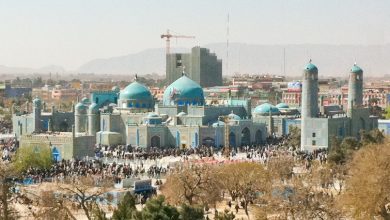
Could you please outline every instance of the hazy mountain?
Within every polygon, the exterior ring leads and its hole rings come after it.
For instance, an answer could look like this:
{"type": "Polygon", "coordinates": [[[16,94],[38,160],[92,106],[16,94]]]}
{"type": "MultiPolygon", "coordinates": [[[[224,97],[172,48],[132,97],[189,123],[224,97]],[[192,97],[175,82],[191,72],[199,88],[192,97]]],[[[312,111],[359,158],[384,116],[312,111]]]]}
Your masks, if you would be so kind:
{"type": "Polygon", "coordinates": [[[23,74],[42,73],[63,73],[67,71],[63,68],[64,67],[53,65],[47,66],[39,68],[33,68],[15,67],[9,67],[1,65],[0,66],[0,74],[23,74]]]}
{"type": "MultiPolygon", "coordinates": [[[[346,76],[349,69],[355,61],[363,68],[368,76],[381,76],[389,73],[387,64],[390,60],[390,45],[374,45],[370,46],[348,45],[256,45],[237,43],[231,43],[229,46],[229,75],[235,72],[248,73],[259,73],[282,74],[284,71],[283,65],[284,61],[284,50],[286,64],[285,71],[287,75],[297,75],[301,73],[302,68],[305,64],[311,58],[318,67],[321,75],[346,76]]],[[[159,49],[150,49],[134,54],[104,59],[99,59],[93,60],[81,66],[78,71],[83,72],[122,74],[137,73],[141,75],[152,73],[165,74],[165,53],[163,48],[159,49]]],[[[204,45],[212,51],[216,53],[219,58],[223,60],[224,74],[226,71],[226,43],[216,43],[204,45]]],[[[178,51],[190,51],[182,48],[178,51]]]]}

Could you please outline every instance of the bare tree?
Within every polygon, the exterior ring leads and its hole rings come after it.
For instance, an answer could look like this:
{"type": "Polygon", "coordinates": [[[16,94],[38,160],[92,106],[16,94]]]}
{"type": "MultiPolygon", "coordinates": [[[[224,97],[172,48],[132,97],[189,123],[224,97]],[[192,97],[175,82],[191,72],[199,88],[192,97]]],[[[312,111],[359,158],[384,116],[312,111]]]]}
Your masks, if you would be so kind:
{"type": "Polygon", "coordinates": [[[184,166],[179,168],[169,175],[166,182],[162,187],[162,192],[166,197],[168,201],[177,204],[185,203],[189,205],[198,204],[213,204],[220,199],[221,194],[215,176],[215,170],[213,167],[206,165],[192,165],[188,166],[184,166]]]}
{"type": "Polygon", "coordinates": [[[384,144],[368,145],[359,150],[354,156],[349,166],[348,177],[346,183],[346,190],[341,199],[343,207],[347,207],[347,210],[352,210],[352,213],[355,218],[368,219],[380,216],[384,219],[390,219],[390,212],[389,208],[390,200],[390,145],[388,138],[384,144]]]}
{"type": "Polygon", "coordinates": [[[74,204],[80,206],[89,220],[92,219],[92,211],[98,207],[98,200],[105,200],[110,201],[112,196],[108,193],[113,183],[112,179],[108,178],[99,181],[91,176],[84,176],[82,177],[78,177],[74,180],[68,178],[65,185],[59,184],[58,187],[61,193],[67,197],[74,197],[70,201],[74,204]]]}
{"type": "Polygon", "coordinates": [[[270,180],[269,175],[262,165],[256,163],[246,162],[241,163],[223,165],[218,172],[219,176],[219,184],[223,189],[227,190],[233,199],[241,199],[246,215],[249,216],[248,209],[248,205],[253,202],[257,199],[259,199],[259,195],[264,195],[268,190],[270,186],[270,180]]]}

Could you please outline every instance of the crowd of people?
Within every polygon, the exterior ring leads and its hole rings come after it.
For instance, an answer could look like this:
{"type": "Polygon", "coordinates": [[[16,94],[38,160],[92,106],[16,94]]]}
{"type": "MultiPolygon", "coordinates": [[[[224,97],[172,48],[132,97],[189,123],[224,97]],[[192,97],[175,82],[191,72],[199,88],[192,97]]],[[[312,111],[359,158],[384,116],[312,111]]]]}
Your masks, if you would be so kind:
{"type": "Polygon", "coordinates": [[[0,139],[0,145],[2,161],[10,161],[11,159],[11,155],[16,152],[16,151],[19,146],[19,142],[15,139],[17,138],[7,138],[5,139],[0,139]]]}
{"type": "MultiPolygon", "coordinates": [[[[224,153],[225,148],[218,148],[210,146],[200,146],[196,148],[188,148],[184,149],[176,148],[140,148],[129,145],[106,146],[100,145],[96,145],[94,158],[88,158],[67,160],[63,160],[53,163],[51,167],[47,169],[42,169],[30,168],[23,174],[23,178],[28,180],[31,183],[38,183],[44,181],[61,181],[68,177],[73,178],[80,176],[92,176],[101,179],[108,177],[112,178],[116,183],[120,183],[124,179],[141,177],[146,178],[154,178],[158,180],[170,170],[170,165],[160,163],[161,159],[167,157],[173,157],[183,161],[188,161],[190,157],[200,159],[204,158],[227,157],[224,153]]],[[[321,163],[326,162],[326,150],[316,150],[311,153],[298,151],[289,146],[287,137],[274,138],[274,137],[267,139],[268,144],[262,145],[248,145],[230,149],[227,159],[235,159],[238,154],[245,160],[259,162],[265,164],[274,157],[286,156],[290,156],[296,160],[300,160],[305,162],[305,167],[309,170],[312,160],[319,160],[321,163]]],[[[18,144],[15,138],[0,142],[3,151],[2,160],[10,160],[10,154],[16,151],[18,144]]],[[[168,161],[173,158],[167,159],[168,161]]]]}
{"type": "Polygon", "coordinates": [[[79,176],[90,176],[95,178],[98,180],[108,178],[114,179],[115,183],[120,183],[123,179],[140,177],[142,176],[146,176],[150,178],[160,178],[161,175],[166,173],[168,168],[156,165],[148,167],[144,167],[142,163],[136,166],[130,164],[104,163],[99,160],[62,160],[52,164],[51,168],[45,169],[29,168],[22,176],[30,182],[33,183],[39,183],[44,181],[57,182],[62,182],[66,178],[76,178],[79,176]]]}

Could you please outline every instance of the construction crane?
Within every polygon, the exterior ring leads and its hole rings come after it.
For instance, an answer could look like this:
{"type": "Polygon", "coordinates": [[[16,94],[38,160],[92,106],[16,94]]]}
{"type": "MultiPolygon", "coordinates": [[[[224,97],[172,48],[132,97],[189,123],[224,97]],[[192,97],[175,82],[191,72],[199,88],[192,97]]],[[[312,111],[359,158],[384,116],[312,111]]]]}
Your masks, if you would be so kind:
{"type": "Polygon", "coordinates": [[[166,54],[170,54],[170,38],[192,38],[192,39],[196,37],[194,36],[178,35],[173,35],[171,34],[169,28],[166,33],[161,35],[161,39],[164,38],[166,38],[166,54]]]}

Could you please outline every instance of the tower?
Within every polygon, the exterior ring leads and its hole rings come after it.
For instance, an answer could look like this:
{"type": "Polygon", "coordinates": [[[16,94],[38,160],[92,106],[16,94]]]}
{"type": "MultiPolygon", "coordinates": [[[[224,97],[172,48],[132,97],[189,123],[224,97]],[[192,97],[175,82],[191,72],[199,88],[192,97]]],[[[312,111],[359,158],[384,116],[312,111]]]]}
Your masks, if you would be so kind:
{"type": "Polygon", "coordinates": [[[306,150],[305,144],[307,136],[310,132],[308,128],[307,119],[314,118],[318,117],[319,110],[318,105],[318,69],[313,63],[312,65],[311,59],[304,69],[303,74],[302,96],[301,109],[301,150],[306,150]]]}
{"type": "Polygon", "coordinates": [[[33,101],[33,108],[34,126],[34,132],[39,132],[41,129],[41,116],[42,106],[42,102],[37,96],[33,101]]]}
{"type": "Polygon", "coordinates": [[[348,117],[352,117],[352,110],[354,107],[358,107],[362,105],[363,103],[363,71],[358,65],[357,67],[356,63],[352,66],[349,77],[348,92],[348,112],[347,110],[348,117]]]}
{"type": "Polygon", "coordinates": [[[310,60],[309,64],[307,64],[304,70],[303,74],[303,78],[302,95],[301,112],[302,118],[307,117],[313,118],[318,116],[319,111],[318,106],[318,71],[317,67],[313,64],[312,65],[311,60],[310,60]]]}
{"type": "Polygon", "coordinates": [[[74,131],[76,134],[77,136],[77,133],[84,132],[86,131],[86,122],[87,112],[87,108],[84,104],[80,102],[75,107],[75,127],[74,131]]]}
{"type": "Polygon", "coordinates": [[[100,129],[99,111],[99,109],[98,104],[94,103],[92,104],[91,104],[88,110],[88,134],[91,135],[96,135],[96,131],[97,133],[100,129]]]}

